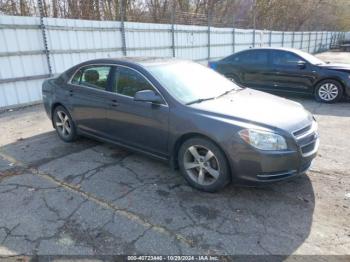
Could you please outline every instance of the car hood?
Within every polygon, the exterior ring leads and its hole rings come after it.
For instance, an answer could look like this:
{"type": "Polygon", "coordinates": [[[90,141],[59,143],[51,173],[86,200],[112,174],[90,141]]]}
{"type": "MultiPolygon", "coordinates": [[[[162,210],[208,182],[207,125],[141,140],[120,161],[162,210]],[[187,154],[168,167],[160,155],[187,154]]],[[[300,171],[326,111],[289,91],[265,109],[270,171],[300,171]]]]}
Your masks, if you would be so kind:
{"type": "Polygon", "coordinates": [[[199,103],[191,105],[191,107],[202,110],[209,114],[223,118],[227,118],[240,121],[251,124],[257,124],[264,127],[275,129],[281,129],[290,132],[297,130],[304,127],[312,122],[312,115],[299,103],[260,91],[259,91],[246,88],[241,90],[213,100],[209,100],[199,103]]]}
{"type": "Polygon", "coordinates": [[[319,67],[333,70],[346,71],[350,72],[350,64],[333,63],[327,63],[329,64],[324,64],[318,65],[319,67]]]}

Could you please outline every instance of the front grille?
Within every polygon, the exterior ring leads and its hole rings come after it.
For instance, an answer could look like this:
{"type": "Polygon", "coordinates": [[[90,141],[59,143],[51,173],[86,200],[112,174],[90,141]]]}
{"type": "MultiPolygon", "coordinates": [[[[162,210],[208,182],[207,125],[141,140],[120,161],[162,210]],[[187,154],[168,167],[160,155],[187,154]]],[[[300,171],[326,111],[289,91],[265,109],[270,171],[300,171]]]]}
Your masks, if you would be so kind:
{"type": "Polygon", "coordinates": [[[299,145],[306,146],[304,145],[308,145],[313,142],[314,142],[316,137],[315,138],[315,134],[317,136],[316,132],[314,132],[310,134],[297,140],[299,145]]]}
{"type": "Polygon", "coordinates": [[[307,126],[298,130],[293,132],[293,134],[296,138],[297,137],[305,133],[311,129],[312,128],[312,124],[311,124],[307,126]]]}
{"type": "Polygon", "coordinates": [[[301,147],[301,150],[303,154],[306,154],[312,151],[315,147],[316,141],[313,142],[305,146],[301,147]]]}
{"type": "Polygon", "coordinates": [[[304,162],[301,166],[299,170],[299,173],[303,173],[307,171],[310,167],[312,163],[312,161],[306,161],[308,162],[304,162]]]}
{"type": "Polygon", "coordinates": [[[297,130],[293,132],[293,134],[303,156],[306,157],[315,153],[317,149],[318,145],[317,122],[313,122],[312,124],[297,130]]]}

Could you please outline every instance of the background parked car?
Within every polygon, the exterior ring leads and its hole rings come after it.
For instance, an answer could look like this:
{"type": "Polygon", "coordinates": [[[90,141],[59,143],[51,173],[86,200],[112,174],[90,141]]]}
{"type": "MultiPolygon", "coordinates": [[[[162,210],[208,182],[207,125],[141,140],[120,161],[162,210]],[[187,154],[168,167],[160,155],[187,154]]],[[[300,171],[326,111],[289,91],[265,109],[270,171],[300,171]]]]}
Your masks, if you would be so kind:
{"type": "Polygon", "coordinates": [[[241,85],[257,89],[272,91],[308,94],[312,94],[317,101],[331,103],[338,101],[344,96],[350,96],[350,64],[331,64],[323,61],[310,54],[296,49],[280,48],[255,48],[242,51],[215,62],[209,62],[209,66],[237,83],[241,85]]]}

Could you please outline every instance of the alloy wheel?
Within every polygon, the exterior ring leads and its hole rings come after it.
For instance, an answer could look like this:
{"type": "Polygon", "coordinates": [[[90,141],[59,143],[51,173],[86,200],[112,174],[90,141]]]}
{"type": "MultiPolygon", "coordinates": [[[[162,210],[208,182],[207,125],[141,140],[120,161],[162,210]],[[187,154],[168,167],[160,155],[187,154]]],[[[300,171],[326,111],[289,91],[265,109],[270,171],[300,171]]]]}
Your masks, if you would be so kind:
{"type": "Polygon", "coordinates": [[[55,124],[56,127],[61,134],[62,136],[66,137],[70,136],[70,135],[72,131],[72,126],[70,120],[68,116],[65,112],[61,111],[57,111],[57,116],[55,124]]]}
{"type": "Polygon", "coordinates": [[[202,146],[194,145],[189,147],[186,151],[184,155],[184,166],[185,170],[188,175],[192,180],[200,185],[210,185],[214,183],[219,177],[220,173],[220,168],[218,160],[212,151],[202,146]]]}
{"type": "Polygon", "coordinates": [[[332,101],[336,99],[339,93],[338,87],[335,84],[331,83],[326,83],[322,85],[321,85],[319,89],[318,88],[318,93],[320,98],[325,101],[332,101]]]}

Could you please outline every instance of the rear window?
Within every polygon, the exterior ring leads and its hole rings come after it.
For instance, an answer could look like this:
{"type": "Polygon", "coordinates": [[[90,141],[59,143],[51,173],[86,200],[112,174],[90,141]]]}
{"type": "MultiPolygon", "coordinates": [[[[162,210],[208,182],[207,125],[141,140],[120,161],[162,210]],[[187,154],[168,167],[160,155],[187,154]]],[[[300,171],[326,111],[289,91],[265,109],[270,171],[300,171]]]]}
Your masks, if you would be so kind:
{"type": "Polygon", "coordinates": [[[236,55],[232,56],[231,60],[233,63],[249,65],[263,65],[268,63],[268,53],[267,51],[259,50],[251,50],[253,51],[248,51],[240,53],[236,55]]]}
{"type": "Polygon", "coordinates": [[[76,73],[72,79],[71,83],[74,84],[78,84],[79,86],[80,82],[82,73],[82,70],[80,70],[77,72],[76,73]]]}

